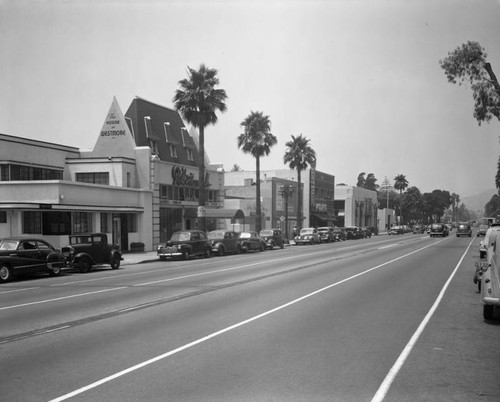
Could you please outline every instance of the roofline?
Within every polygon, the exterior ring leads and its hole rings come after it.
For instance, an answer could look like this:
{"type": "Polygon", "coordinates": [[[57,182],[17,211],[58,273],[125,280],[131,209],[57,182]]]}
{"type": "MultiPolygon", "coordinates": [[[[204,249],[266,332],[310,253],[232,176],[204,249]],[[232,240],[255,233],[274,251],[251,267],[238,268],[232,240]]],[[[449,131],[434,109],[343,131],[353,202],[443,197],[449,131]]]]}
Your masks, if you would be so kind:
{"type": "Polygon", "coordinates": [[[140,97],[136,95],[134,99],[136,99],[144,101],[152,104],[169,110],[174,112],[178,113],[178,111],[170,107],[165,106],[155,102],[153,102],[147,99],[140,97]]]}

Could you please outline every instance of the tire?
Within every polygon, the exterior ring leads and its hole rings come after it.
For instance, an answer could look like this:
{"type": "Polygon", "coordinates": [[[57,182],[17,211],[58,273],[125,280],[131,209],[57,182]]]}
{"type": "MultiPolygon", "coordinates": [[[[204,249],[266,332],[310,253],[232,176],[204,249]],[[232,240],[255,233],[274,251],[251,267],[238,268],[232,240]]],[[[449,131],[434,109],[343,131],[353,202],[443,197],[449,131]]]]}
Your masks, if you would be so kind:
{"type": "Polygon", "coordinates": [[[493,318],[494,306],[492,305],[483,305],[483,318],[486,320],[490,320],[493,318]]]}
{"type": "Polygon", "coordinates": [[[87,273],[91,270],[92,266],[92,263],[90,259],[86,257],[84,257],[80,259],[78,264],[79,268],[79,271],[82,273],[87,273]]]}
{"type": "Polygon", "coordinates": [[[218,251],[218,255],[220,256],[224,256],[225,252],[223,247],[221,247],[218,251]]]}
{"type": "Polygon", "coordinates": [[[166,257],[162,256],[161,256],[158,258],[162,261],[165,261],[166,259],[166,257]]]}
{"type": "Polygon", "coordinates": [[[261,243],[260,248],[260,252],[262,252],[266,249],[265,248],[261,243]]]}
{"type": "Polygon", "coordinates": [[[5,283],[10,281],[13,279],[14,275],[14,273],[11,267],[5,264],[3,264],[0,268],[0,281],[1,283],[5,283]]]}
{"type": "Polygon", "coordinates": [[[113,255],[111,259],[111,260],[110,264],[112,269],[117,270],[115,269],[119,269],[120,265],[120,259],[117,255],[113,255]]]}
{"type": "Polygon", "coordinates": [[[275,244],[273,240],[270,245],[270,249],[273,250],[275,246],[275,244]]]}
{"type": "Polygon", "coordinates": [[[280,248],[283,249],[284,249],[284,243],[281,243],[280,248]]]}
{"type": "Polygon", "coordinates": [[[62,268],[60,261],[59,261],[53,257],[49,257],[49,259],[47,263],[48,272],[50,276],[58,276],[61,274],[62,268]]]}
{"type": "Polygon", "coordinates": [[[182,255],[182,259],[184,260],[188,260],[189,258],[189,252],[187,250],[183,250],[182,255]]]}
{"type": "Polygon", "coordinates": [[[481,259],[485,257],[485,252],[480,251],[480,257],[481,259]]]}
{"type": "Polygon", "coordinates": [[[211,251],[208,247],[205,251],[204,256],[206,258],[210,258],[211,256],[211,251]]]}

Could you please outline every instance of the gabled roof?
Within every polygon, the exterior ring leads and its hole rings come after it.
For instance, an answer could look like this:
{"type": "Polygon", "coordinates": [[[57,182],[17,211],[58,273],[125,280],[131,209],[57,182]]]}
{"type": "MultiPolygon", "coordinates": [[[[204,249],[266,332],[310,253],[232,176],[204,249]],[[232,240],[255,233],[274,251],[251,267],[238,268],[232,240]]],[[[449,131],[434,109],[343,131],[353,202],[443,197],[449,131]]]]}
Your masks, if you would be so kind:
{"type": "Polygon", "coordinates": [[[136,97],[132,102],[124,116],[131,120],[133,132],[137,146],[150,146],[150,141],[156,142],[158,149],[158,156],[161,160],[191,166],[198,166],[199,153],[195,142],[188,132],[178,112],[172,109],[159,105],[138,97],[136,97]],[[171,157],[170,147],[175,147],[177,157],[171,157]],[[193,160],[188,160],[188,152],[192,152],[193,160]]]}

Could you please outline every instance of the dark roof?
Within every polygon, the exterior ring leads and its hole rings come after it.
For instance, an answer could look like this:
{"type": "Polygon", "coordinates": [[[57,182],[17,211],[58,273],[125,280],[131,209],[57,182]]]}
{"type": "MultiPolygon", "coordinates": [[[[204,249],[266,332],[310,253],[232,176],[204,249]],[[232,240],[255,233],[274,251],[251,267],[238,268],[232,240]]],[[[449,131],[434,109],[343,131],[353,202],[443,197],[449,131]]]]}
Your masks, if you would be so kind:
{"type": "Polygon", "coordinates": [[[199,152],[193,139],[189,134],[183,122],[181,117],[177,111],[151,102],[141,98],[136,97],[132,102],[124,116],[131,119],[133,132],[137,146],[150,146],[150,140],[156,141],[158,148],[158,155],[161,160],[191,166],[198,166],[199,152]],[[172,157],[170,151],[170,146],[174,146],[178,157],[172,157]],[[188,160],[188,149],[190,149],[193,155],[193,160],[188,160]],[[149,120],[144,118],[149,116],[149,120]]]}

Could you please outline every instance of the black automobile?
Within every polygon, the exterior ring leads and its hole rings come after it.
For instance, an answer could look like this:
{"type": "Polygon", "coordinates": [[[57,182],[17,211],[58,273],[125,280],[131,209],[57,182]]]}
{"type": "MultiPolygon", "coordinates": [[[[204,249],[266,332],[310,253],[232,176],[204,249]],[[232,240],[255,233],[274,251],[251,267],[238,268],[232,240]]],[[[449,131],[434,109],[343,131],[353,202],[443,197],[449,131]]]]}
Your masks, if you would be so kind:
{"type": "Polygon", "coordinates": [[[466,236],[471,237],[472,235],[472,229],[470,224],[468,223],[459,223],[457,229],[456,235],[457,237],[466,236]]]}
{"type": "Polygon", "coordinates": [[[347,236],[345,228],[339,227],[334,227],[333,230],[335,238],[335,241],[345,241],[347,238],[347,236]]]}
{"type": "Polygon", "coordinates": [[[221,256],[228,253],[234,253],[239,254],[242,250],[238,233],[234,231],[216,230],[209,232],[207,236],[210,241],[212,253],[221,256]]]}
{"type": "Polygon", "coordinates": [[[264,229],[260,231],[259,235],[266,243],[266,247],[272,250],[276,247],[283,249],[285,241],[283,235],[282,231],[279,229],[264,229]]]}
{"type": "Polygon", "coordinates": [[[207,258],[211,256],[212,250],[212,246],[204,231],[196,230],[187,230],[185,231],[179,231],[173,233],[170,240],[163,245],[160,244],[157,248],[157,254],[160,260],[165,260],[168,258],[179,258],[187,260],[191,257],[202,256],[207,258]]]}
{"type": "Polygon", "coordinates": [[[364,238],[364,236],[360,228],[356,227],[357,226],[353,226],[351,227],[346,227],[346,236],[348,240],[351,239],[359,239],[364,238]]]}
{"type": "Polygon", "coordinates": [[[444,237],[448,236],[449,232],[449,230],[446,224],[440,223],[435,223],[431,225],[430,232],[430,237],[434,237],[439,236],[444,237]]]}
{"type": "Polygon", "coordinates": [[[246,252],[251,251],[264,251],[266,247],[266,242],[261,238],[257,232],[253,231],[249,231],[247,232],[243,232],[239,233],[239,237],[241,246],[242,247],[242,251],[246,252]]]}
{"type": "Polygon", "coordinates": [[[0,240],[0,282],[7,282],[12,280],[16,275],[39,272],[45,272],[52,276],[56,276],[60,275],[62,268],[66,266],[66,260],[59,250],[55,249],[52,245],[43,239],[18,237],[19,238],[4,238],[0,240]]]}
{"type": "Polygon", "coordinates": [[[317,231],[321,240],[321,242],[326,243],[334,242],[335,240],[335,236],[332,228],[330,227],[318,227],[317,231]]]}
{"type": "Polygon", "coordinates": [[[62,252],[68,262],[69,266],[78,268],[80,272],[85,273],[89,272],[94,265],[109,264],[112,269],[119,269],[122,258],[122,253],[118,246],[108,242],[107,234],[103,233],[83,233],[69,236],[69,245],[62,248],[62,252]]]}

